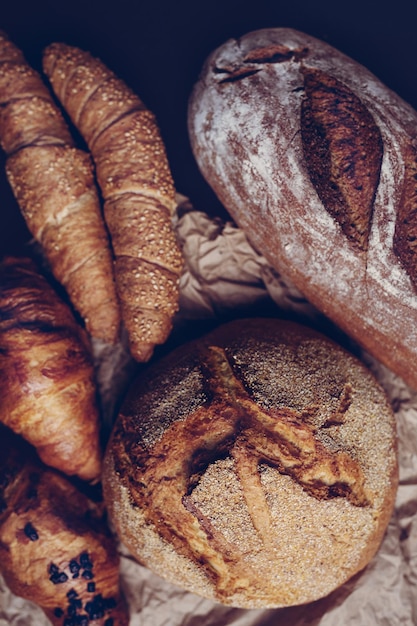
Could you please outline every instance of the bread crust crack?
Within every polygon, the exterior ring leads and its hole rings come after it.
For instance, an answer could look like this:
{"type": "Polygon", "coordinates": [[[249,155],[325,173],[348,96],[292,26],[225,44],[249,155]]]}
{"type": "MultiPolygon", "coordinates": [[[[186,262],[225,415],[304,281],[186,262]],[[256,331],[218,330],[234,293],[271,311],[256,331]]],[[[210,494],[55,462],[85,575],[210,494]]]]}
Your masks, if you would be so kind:
{"type": "Polygon", "coordinates": [[[383,153],[383,144],[380,131],[372,116],[357,96],[341,82],[333,77],[317,69],[302,67],[305,93],[301,106],[301,134],[306,166],[311,180],[325,208],[339,224],[344,234],[357,249],[367,251],[376,191],[379,184],[383,153]]]}
{"type": "MultiPolygon", "coordinates": [[[[160,535],[174,546],[177,551],[205,567],[206,573],[213,579],[220,598],[230,596],[246,586],[248,566],[244,558],[244,549],[230,542],[199,509],[198,503],[192,499],[192,493],[209,465],[227,457],[231,458],[253,526],[261,542],[265,545],[272,543],[273,523],[261,480],[260,465],[266,464],[289,476],[314,498],[320,499],[338,497],[346,498],[351,505],[363,507],[369,504],[364,483],[364,475],[358,462],[344,450],[329,450],[317,436],[316,427],[306,419],[303,413],[287,407],[270,410],[263,409],[252,399],[234,372],[226,352],[223,348],[212,346],[202,356],[209,401],[186,418],[173,423],[150,450],[145,450],[138,441],[128,454],[135,455],[135,468],[132,479],[135,484],[132,497],[145,513],[148,522],[155,527],[160,535]]],[[[343,422],[343,413],[349,408],[351,389],[347,388],[341,391],[333,425],[343,422]]],[[[327,420],[325,427],[329,426],[331,420],[327,420]]]]}

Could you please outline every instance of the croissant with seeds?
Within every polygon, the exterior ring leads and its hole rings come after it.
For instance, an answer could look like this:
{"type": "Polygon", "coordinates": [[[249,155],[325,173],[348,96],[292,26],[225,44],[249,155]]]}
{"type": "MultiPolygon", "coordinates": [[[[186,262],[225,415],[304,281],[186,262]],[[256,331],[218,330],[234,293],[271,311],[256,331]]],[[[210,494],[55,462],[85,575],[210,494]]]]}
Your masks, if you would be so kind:
{"type": "Polygon", "coordinates": [[[103,503],[54,470],[46,467],[41,463],[31,447],[5,427],[0,424],[0,570],[8,586],[13,593],[38,604],[54,626],[127,626],[129,621],[127,607],[119,588],[119,559],[115,541],[105,522],[103,503]]]}
{"type": "Polygon", "coordinates": [[[111,344],[117,340],[120,326],[120,314],[114,282],[113,262],[106,230],[102,219],[100,202],[93,174],[93,166],[89,154],[75,146],[64,118],[39,74],[28,65],[22,53],[4,34],[0,32],[0,143],[7,156],[6,166],[8,179],[30,231],[39,243],[55,277],[65,288],[74,307],[84,320],[91,335],[111,344]]]}
{"type": "Polygon", "coordinates": [[[95,163],[98,182],[104,199],[104,216],[110,235],[115,258],[115,279],[122,310],[122,317],[128,333],[131,352],[136,361],[147,361],[151,356],[155,346],[165,341],[172,327],[172,319],[178,308],[178,282],[182,267],[182,257],[172,226],[172,216],[175,205],[175,189],[161,136],[154,116],[133,92],[99,60],[82,50],[56,42],[45,50],[43,67],[55,93],[88,145],[95,163]]]}

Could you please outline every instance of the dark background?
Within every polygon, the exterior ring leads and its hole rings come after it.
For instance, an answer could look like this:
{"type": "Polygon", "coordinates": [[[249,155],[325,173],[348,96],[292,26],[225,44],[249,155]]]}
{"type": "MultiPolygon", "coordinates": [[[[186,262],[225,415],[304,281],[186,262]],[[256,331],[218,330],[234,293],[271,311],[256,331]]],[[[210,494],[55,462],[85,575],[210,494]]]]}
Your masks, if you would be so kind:
{"type": "MultiPolygon", "coordinates": [[[[190,92],[207,55],[226,40],[259,28],[284,26],[299,29],[326,41],[369,68],[386,84],[417,109],[417,26],[415,17],[417,1],[372,2],[368,0],[352,0],[345,2],[322,0],[253,0],[249,3],[236,0],[202,1],[115,0],[111,2],[80,0],[35,0],[31,2],[15,0],[3,1],[0,11],[0,26],[23,51],[30,64],[40,71],[42,49],[52,41],[62,41],[88,50],[100,58],[131,86],[157,117],[166,146],[177,190],[191,198],[195,206],[213,215],[225,216],[225,211],[218,203],[198,172],[189,145],[186,122],[187,104],[190,92]]],[[[16,252],[29,237],[7,182],[4,171],[4,155],[0,153],[0,254],[16,252]]]]}

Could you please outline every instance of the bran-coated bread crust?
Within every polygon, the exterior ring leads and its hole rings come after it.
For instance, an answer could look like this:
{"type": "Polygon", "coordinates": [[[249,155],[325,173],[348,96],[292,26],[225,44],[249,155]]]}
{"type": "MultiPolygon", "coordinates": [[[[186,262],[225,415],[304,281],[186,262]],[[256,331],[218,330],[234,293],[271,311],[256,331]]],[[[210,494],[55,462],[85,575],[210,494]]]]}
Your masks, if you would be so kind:
{"type": "Polygon", "coordinates": [[[289,606],[313,601],[330,593],[367,565],[377,551],[392,513],[398,480],[396,432],[392,410],[380,386],[363,364],[318,332],[293,323],[270,319],[246,319],[225,324],[204,337],[184,345],[154,365],[135,382],[120,413],[104,459],[103,489],[110,516],[120,538],[140,562],[166,579],[193,592],[228,605],[249,608],[289,606]]]}

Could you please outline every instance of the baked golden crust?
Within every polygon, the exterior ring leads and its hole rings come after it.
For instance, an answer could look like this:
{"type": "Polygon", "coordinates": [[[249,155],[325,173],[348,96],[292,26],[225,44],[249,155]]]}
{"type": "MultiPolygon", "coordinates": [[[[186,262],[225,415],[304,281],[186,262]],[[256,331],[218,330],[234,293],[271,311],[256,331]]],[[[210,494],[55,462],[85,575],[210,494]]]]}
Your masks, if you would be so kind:
{"type": "Polygon", "coordinates": [[[393,414],[382,390],[364,366],[334,343],[310,330],[285,321],[257,319],[236,321],[223,326],[212,333],[175,351],[153,367],[134,385],[120,413],[105,457],[103,483],[106,504],[121,539],[141,562],[169,580],[202,595],[227,604],[248,608],[287,606],[312,601],[330,593],[367,564],[378,548],[393,509],[397,482],[396,434],[393,414]]]}
{"type": "Polygon", "coordinates": [[[85,480],[98,480],[101,470],[100,428],[92,357],[86,333],[77,323],[68,305],[62,301],[49,283],[30,259],[7,258],[0,265],[0,421],[29,441],[35,447],[43,462],[69,475],[76,475],[85,480]]]}
{"type": "Polygon", "coordinates": [[[122,310],[122,317],[127,330],[132,356],[139,361],[147,361],[152,355],[154,346],[165,341],[172,328],[172,317],[178,309],[179,288],[178,284],[183,262],[172,224],[172,216],[175,206],[175,190],[164,146],[155,117],[135,94],[99,60],[83,50],[59,43],[49,45],[44,54],[44,69],[56,94],[87,143],[94,159],[98,181],[104,200],[104,216],[110,235],[115,256],[115,277],[122,310]],[[155,296],[152,300],[148,286],[150,275],[155,296]],[[155,226],[159,231],[155,237],[155,226]]]}
{"type": "Polygon", "coordinates": [[[92,161],[89,154],[76,148],[64,118],[39,74],[28,65],[22,53],[4,34],[0,33],[0,143],[7,156],[6,169],[9,181],[30,232],[39,243],[55,277],[64,287],[74,307],[84,320],[88,331],[96,338],[112,344],[118,339],[120,327],[120,313],[113,275],[113,261],[107,233],[102,219],[100,202],[94,178],[92,161]]]}

